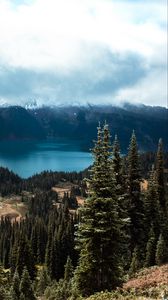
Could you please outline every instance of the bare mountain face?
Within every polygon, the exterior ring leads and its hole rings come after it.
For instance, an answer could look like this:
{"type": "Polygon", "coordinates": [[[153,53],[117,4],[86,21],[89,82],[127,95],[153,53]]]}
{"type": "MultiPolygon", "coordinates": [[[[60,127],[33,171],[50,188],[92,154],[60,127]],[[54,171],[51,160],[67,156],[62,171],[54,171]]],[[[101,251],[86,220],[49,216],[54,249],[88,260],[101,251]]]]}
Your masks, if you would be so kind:
{"type": "Polygon", "coordinates": [[[166,149],[168,149],[168,109],[161,107],[137,106],[126,104],[122,107],[104,106],[89,106],[81,107],[77,106],[61,107],[44,107],[31,109],[27,109],[17,106],[2,108],[0,108],[0,139],[40,139],[60,137],[82,140],[85,149],[87,150],[92,146],[92,141],[96,136],[96,128],[99,122],[104,123],[105,121],[109,124],[113,139],[115,134],[117,134],[121,144],[121,149],[123,152],[127,150],[128,146],[128,141],[133,130],[135,130],[140,150],[155,150],[160,137],[162,138],[166,149]]]}

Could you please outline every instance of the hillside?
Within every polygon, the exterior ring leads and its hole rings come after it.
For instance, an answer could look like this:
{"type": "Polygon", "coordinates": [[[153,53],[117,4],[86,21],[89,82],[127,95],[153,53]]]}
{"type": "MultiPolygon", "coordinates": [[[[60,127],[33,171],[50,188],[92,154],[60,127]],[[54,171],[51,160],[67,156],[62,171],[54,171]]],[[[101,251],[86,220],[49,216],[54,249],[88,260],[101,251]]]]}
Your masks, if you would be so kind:
{"type": "Polygon", "coordinates": [[[79,139],[83,141],[83,149],[88,150],[91,146],[92,141],[96,136],[96,130],[99,120],[102,124],[105,120],[108,122],[113,138],[116,132],[121,144],[121,149],[124,153],[127,149],[128,144],[127,142],[130,138],[133,129],[135,130],[140,150],[156,150],[157,144],[161,133],[166,148],[168,148],[168,137],[167,133],[168,123],[168,112],[167,108],[146,106],[143,105],[137,106],[126,104],[122,107],[106,106],[85,106],[81,107],[77,106],[51,107],[44,107],[32,109],[27,109],[20,107],[14,107],[0,108],[0,139],[39,139],[60,137],[63,138],[79,139]]]}
{"type": "Polygon", "coordinates": [[[104,106],[73,107],[56,107],[51,108],[45,107],[29,111],[39,122],[44,129],[46,136],[67,137],[78,139],[83,139],[85,148],[89,149],[91,145],[91,141],[96,138],[96,129],[99,122],[103,123],[105,119],[110,127],[112,137],[117,133],[119,139],[121,144],[121,149],[126,152],[127,148],[127,142],[131,135],[133,129],[135,130],[139,146],[141,150],[149,150],[156,149],[158,141],[161,132],[165,145],[168,145],[167,129],[168,127],[168,111],[166,108],[145,106],[135,106],[126,104],[124,107],[104,106]]]}
{"type": "Polygon", "coordinates": [[[44,138],[44,134],[43,129],[35,118],[25,109],[21,107],[15,106],[10,106],[12,107],[0,108],[0,139],[29,139],[40,138],[44,138]]]}
{"type": "Polygon", "coordinates": [[[157,154],[148,153],[141,155],[142,171],[139,167],[139,158],[135,132],[132,136],[127,157],[120,156],[119,143],[116,138],[113,149],[110,142],[110,132],[106,122],[103,127],[98,126],[98,139],[93,150],[95,156],[94,163],[90,169],[79,173],[75,172],[70,173],[46,171],[24,180],[7,169],[0,167],[0,190],[1,196],[0,211],[1,215],[0,224],[0,294],[4,294],[3,300],[5,300],[22,293],[22,282],[26,282],[26,287],[23,291],[26,299],[31,300],[130,300],[149,300],[160,299],[167,289],[168,279],[168,240],[167,235],[168,197],[168,189],[164,166],[167,160],[163,152],[162,140],[159,141],[157,154]],[[155,165],[152,173],[150,164],[155,165]],[[6,280],[6,286],[2,285],[6,280]],[[28,296],[27,291],[31,292],[28,296]]]}
{"type": "Polygon", "coordinates": [[[112,293],[108,292],[109,293],[99,293],[88,298],[85,298],[85,300],[152,300],[156,299],[160,300],[164,295],[167,300],[166,296],[168,295],[168,264],[161,266],[156,266],[149,268],[144,269],[138,272],[135,277],[132,278],[125,282],[122,289],[120,289],[116,292],[112,293]]]}

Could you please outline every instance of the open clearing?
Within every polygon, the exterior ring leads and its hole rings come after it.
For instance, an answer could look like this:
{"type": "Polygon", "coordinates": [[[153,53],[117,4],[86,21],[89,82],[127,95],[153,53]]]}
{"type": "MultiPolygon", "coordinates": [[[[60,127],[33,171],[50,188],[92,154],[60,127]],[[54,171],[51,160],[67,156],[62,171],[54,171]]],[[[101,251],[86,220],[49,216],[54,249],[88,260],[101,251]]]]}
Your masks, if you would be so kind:
{"type": "MultiPolygon", "coordinates": [[[[64,195],[64,193],[66,193],[70,194],[71,189],[73,185],[69,183],[64,183],[64,184],[59,186],[59,185],[55,187],[52,188],[53,191],[57,192],[58,196],[58,199],[61,201],[64,195]]],[[[77,201],[79,206],[83,206],[85,198],[81,196],[76,196],[77,201]]]]}
{"type": "Polygon", "coordinates": [[[25,204],[21,201],[21,197],[19,196],[12,196],[9,198],[5,197],[5,198],[0,197],[0,217],[9,217],[12,221],[16,220],[18,221],[23,217],[24,217],[27,211],[27,208],[25,204]]]}

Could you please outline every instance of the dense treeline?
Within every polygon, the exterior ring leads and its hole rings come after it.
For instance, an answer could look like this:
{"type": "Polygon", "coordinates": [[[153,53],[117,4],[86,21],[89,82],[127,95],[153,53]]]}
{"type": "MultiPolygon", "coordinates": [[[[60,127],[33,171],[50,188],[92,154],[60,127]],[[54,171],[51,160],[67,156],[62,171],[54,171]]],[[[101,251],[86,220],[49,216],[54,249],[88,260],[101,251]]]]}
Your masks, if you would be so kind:
{"type": "Polygon", "coordinates": [[[41,173],[28,178],[29,179],[23,179],[16,175],[11,171],[10,171],[6,168],[0,167],[0,194],[3,196],[11,194],[18,194],[22,192],[24,190],[33,192],[38,189],[43,191],[47,191],[51,190],[52,187],[56,185],[60,182],[64,182],[68,181],[72,183],[75,183],[79,185],[83,179],[89,176],[89,174],[88,169],[85,170],[81,172],[59,172],[45,171],[41,173]]]}
{"type": "MultiPolygon", "coordinates": [[[[56,185],[60,182],[64,182],[68,181],[74,183],[80,184],[83,179],[90,177],[90,173],[89,168],[83,171],[79,172],[59,172],[45,171],[39,174],[34,175],[27,179],[23,179],[6,168],[0,167],[0,194],[3,196],[11,194],[19,194],[24,190],[33,192],[34,190],[39,189],[43,191],[49,191],[52,187],[56,185]]],[[[149,173],[153,167],[156,163],[156,152],[149,152],[139,153],[140,169],[140,173],[143,178],[148,178],[149,173]]],[[[164,167],[168,169],[168,154],[167,152],[163,154],[164,156],[164,167]]],[[[124,156],[125,164],[127,160],[127,156],[124,156]]]]}
{"type": "Polygon", "coordinates": [[[107,123],[102,128],[98,126],[98,134],[93,151],[94,163],[90,170],[82,173],[60,173],[44,172],[27,180],[23,180],[6,170],[0,169],[6,175],[5,179],[1,174],[1,187],[5,186],[5,180],[9,181],[19,186],[18,191],[7,189],[6,193],[20,192],[24,189],[34,193],[25,200],[28,207],[28,214],[18,222],[12,221],[7,217],[2,218],[0,224],[0,260],[3,268],[0,269],[0,287],[2,291],[3,299],[7,299],[7,294],[10,299],[28,300],[35,299],[36,296],[45,294],[46,299],[58,300],[77,299],[80,295],[87,296],[99,291],[111,290],[122,285],[125,273],[131,276],[139,269],[143,267],[163,264],[168,262],[168,188],[164,172],[165,162],[162,140],[159,140],[158,150],[154,158],[153,153],[139,156],[135,132],[131,138],[127,157],[122,158],[120,154],[120,147],[117,135],[111,145],[109,129],[107,123]],[[68,181],[75,184],[71,189],[70,194],[65,192],[61,201],[56,193],[50,189],[60,182],[68,181]],[[88,196],[83,206],[79,210],[76,195],[88,196]],[[142,167],[148,182],[147,186],[142,189],[142,167]],[[3,282],[6,282],[7,289],[6,296],[3,282]],[[7,276],[4,269],[10,269],[7,276]],[[149,165],[146,163],[150,156],[149,165]],[[88,180],[82,180],[87,176],[88,180]]]}

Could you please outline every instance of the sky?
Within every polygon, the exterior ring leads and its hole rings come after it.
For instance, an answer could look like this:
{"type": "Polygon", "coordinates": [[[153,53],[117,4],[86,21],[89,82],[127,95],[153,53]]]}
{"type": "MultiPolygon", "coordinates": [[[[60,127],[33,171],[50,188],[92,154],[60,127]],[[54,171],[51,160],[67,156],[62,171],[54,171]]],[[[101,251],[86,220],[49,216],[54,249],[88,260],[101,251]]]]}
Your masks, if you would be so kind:
{"type": "Polygon", "coordinates": [[[24,105],[35,101],[39,105],[100,104],[108,104],[119,105],[125,102],[140,103],[167,107],[167,0],[0,0],[0,105],[8,104],[13,105],[24,105]]]}

